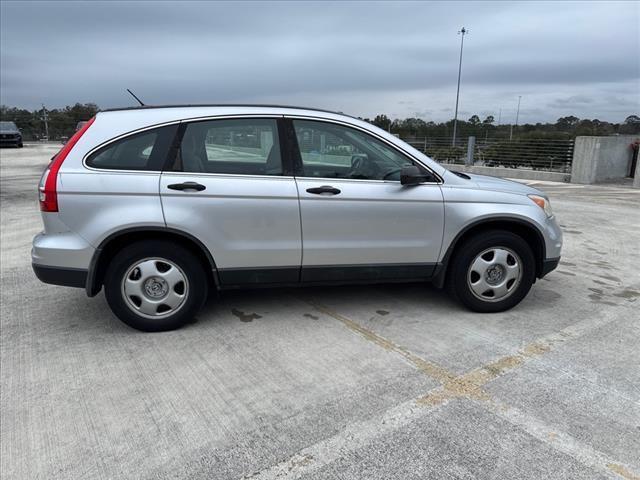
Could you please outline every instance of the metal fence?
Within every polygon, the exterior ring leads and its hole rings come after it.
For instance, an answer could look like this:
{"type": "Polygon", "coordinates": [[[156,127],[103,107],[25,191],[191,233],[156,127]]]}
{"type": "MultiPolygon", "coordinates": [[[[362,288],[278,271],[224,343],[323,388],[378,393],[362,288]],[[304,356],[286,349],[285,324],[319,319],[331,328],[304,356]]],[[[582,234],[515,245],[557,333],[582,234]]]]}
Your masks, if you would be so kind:
{"type": "Polygon", "coordinates": [[[526,139],[515,139],[511,140],[495,139],[483,139],[476,141],[471,140],[471,151],[469,151],[469,138],[460,139],[456,142],[456,146],[452,146],[451,138],[440,137],[428,138],[413,138],[402,139],[415,148],[425,153],[438,162],[453,164],[464,164],[470,162],[475,165],[494,167],[515,168],[550,171],[566,173],[570,172],[573,156],[574,140],[526,139]]]}
{"type": "Polygon", "coordinates": [[[443,163],[454,163],[464,164],[467,157],[468,143],[468,138],[458,138],[455,146],[452,146],[452,141],[451,137],[414,137],[412,138],[403,138],[403,140],[415,148],[425,153],[436,161],[443,163]]]}

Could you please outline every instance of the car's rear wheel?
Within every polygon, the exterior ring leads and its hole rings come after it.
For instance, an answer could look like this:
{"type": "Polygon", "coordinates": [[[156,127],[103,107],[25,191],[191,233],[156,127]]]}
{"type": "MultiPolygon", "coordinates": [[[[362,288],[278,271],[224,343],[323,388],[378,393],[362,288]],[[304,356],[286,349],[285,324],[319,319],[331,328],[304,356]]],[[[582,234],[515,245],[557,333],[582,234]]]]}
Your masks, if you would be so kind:
{"type": "Polygon", "coordinates": [[[519,303],[528,293],[535,279],[535,258],[530,246],[519,236],[510,232],[497,230],[483,233],[466,241],[457,249],[448,273],[448,288],[450,293],[470,309],[479,312],[500,312],[511,308],[519,303]]]}
{"type": "Polygon", "coordinates": [[[193,318],[206,299],[207,279],[204,269],[196,257],[189,251],[179,246],[163,241],[147,241],[135,243],[123,249],[112,259],[105,278],[105,295],[112,310],[118,318],[131,327],[144,331],[164,331],[179,328],[193,318]]]}

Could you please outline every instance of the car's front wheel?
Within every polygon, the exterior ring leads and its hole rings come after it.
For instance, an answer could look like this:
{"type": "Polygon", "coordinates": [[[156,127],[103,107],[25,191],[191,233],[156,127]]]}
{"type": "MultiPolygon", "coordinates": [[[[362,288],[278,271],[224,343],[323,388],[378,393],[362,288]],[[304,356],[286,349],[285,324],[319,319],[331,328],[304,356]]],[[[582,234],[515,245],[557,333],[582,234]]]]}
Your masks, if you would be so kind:
{"type": "Polygon", "coordinates": [[[196,257],[185,248],[163,241],[147,241],[132,244],[123,249],[112,259],[105,278],[105,294],[109,305],[118,318],[131,327],[144,331],[164,331],[179,328],[193,318],[206,299],[207,279],[204,269],[196,257]]]}
{"type": "Polygon", "coordinates": [[[516,305],[526,296],[535,280],[535,257],[528,243],[518,235],[507,231],[496,230],[483,233],[466,241],[457,249],[448,273],[448,285],[450,293],[470,309],[479,312],[500,312],[511,308],[516,305]]]}

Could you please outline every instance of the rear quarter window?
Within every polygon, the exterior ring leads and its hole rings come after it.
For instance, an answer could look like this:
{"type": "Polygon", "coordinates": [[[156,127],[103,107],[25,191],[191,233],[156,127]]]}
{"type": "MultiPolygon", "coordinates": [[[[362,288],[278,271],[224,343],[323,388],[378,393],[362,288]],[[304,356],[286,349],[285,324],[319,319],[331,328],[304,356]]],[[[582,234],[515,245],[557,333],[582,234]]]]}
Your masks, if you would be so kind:
{"type": "Polygon", "coordinates": [[[92,153],[86,160],[86,165],[93,168],[116,170],[155,171],[161,171],[164,167],[168,152],[177,130],[177,125],[169,125],[126,136],[110,143],[92,153]]]}

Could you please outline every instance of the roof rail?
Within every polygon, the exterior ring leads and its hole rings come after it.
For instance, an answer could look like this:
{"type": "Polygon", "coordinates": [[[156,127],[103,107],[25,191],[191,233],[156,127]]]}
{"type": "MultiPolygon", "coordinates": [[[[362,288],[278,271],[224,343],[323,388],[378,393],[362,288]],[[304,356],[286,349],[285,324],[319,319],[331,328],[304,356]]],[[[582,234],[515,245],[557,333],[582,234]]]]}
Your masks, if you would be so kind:
{"type": "Polygon", "coordinates": [[[342,112],[338,112],[324,109],[286,105],[264,104],[174,104],[172,105],[149,105],[115,108],[103,109],[99,111],[104,112],[122,111],[137,110],[157,109],[166,108],[177,108],[200,107],[250,107],[273,108],[280,108],[306,110],[316,111],[326,113],[330,113],[348,116],[342,112]]]}

